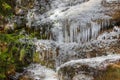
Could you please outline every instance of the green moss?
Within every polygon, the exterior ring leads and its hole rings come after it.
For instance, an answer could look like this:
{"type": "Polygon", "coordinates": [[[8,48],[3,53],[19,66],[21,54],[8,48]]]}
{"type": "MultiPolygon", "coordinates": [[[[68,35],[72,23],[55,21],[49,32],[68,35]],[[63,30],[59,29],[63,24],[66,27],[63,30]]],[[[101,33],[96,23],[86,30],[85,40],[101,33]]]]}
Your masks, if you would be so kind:
{"type": "Polygon", "coordinates": [[[40,63],[40,60],[39,53],[34,53],[33,56],[33,62],[36,63],[40,63]]]}
{"type": "Polygon", "coordinates": [[[8,9],[8,10],[12,9],[10,5],[4,2],[3,1],[2,5],[4,9],[8,9]]]}
{"type": "Polygon", "coordinates": [[[0,41],[3,41],[8,43],[11,42],[18,42],[18,39],[24,36],[20,35],[14,34],[0,34],[0,41]]]}
{"type": "Polygon", "coordinates": [[[8,51],[6,50],[3,52],[1,52],[0,57],[0,64],[3,64],[1,65],[0,66],[0,79],[2,79],[6,77],[5,73],[6,74],[10,69],[9,66],[11,66],[14,62],[14,57],[10,56],[10,54],[6,52],[8,51]]]}
{"type": "Polygon", "coordinates": [[[21,49],[20,54],[19,60],[22,61],[25,56],[25,49],[21,49]]]}
{"type": "Polygon", "coordinates": [[[0,14],[7,17],[11,15],[13,13],[14,9],[13,6],[14,8],[15,4],[14,6],[15,2],[14,0],[0,0],[0,11],[1,9],[0,14]]]}
{"type": "Polygon", "coordinates": [[[3,80],[6,78],[5,74],[3,73],[0,74],[0,79],[3,80]]]}
{"type": "MultiPolygon", "coordinates": [[[[2,47],[2,49],[0,49],[0,60],[0,64],[4,64],[1,66],[0,67],[0,75],[2,75],[2,72],[4,74],[8,71],[10,71],[9,67],[12,65],[14,66],[16,71],[21,72],[23,71],[23,67],[24,67],[28,66],[31,62],[40,63],[43,65],[47,65],[47,66],[52,67],[52,65],[49,65],[46,63],[52,63],[47,61],[44,61],[40,60],[39,54],[35,52],[35,47],[32,43],[24,42],[26,43],[22,43],[18,40],[24,38],[30,39],[29,40],[34,38],[35,37],[41,39],[46,39],[47,37],[47,36],[44,32],[41,36],[39,33],[41,31],[37,30],[35,32],[34,28],[33,30],[31,29],[27,31],[25,28],[16,28],[15,26],[15,30],[14,31],[10,33],[0,32],[0,48],[2,47]],[[7,45],[2,44],[4,43],[7,45]],[[24,33],[23,31],[24,29],[24,33]],[[26,36],[27,35],[29,36],[26,36]]],[[[18,25],[14,25],[16,26],[18,25]]],[[[3,76],[4,79],[4,75],[3,76]]],[[[5,76],[6,78],[6,75],[5,76]]]]}

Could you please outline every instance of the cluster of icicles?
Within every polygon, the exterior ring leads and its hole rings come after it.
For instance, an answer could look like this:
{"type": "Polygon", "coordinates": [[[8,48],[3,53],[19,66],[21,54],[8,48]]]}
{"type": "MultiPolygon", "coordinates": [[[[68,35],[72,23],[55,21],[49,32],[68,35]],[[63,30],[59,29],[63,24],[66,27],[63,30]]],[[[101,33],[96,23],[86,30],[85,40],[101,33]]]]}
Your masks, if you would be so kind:
{"type": "MultiPolygon", "coordinates": [[[[49,40],[51,40],[51,39],[58,42],[73,43],[73,42],[80,43],[84,43],[90,41],[91,39],[95,39],[99,34],[102,31],[108,28],[111,24],[110,20],[110,16],[106,15],[103,13],[97,13],[100,11],[97,9],[101,8],[101,9],[99,10],[104,12],[104,8],[102,9],[101,4],[102,0],[94,1],[96,0],[63,0],[61,1],[57,0],[53,0],[55,1],[50,1],[51,3],[51,9],[47,11],[45,13],[37,15],[39,13],[35,14],[36,6],[35,9],[28,11],[27,20],[28,18],[28,25],[31,26],[37,26],[37,30],[39,28],[41,29],[47,26],[48,28],[50,28],[45,31],[45,35],[47,35],[49,40]],[[78,8],[75,10],[79,10],[78,13],[72,11],[73,8],[78,8]],[[68,5],[68,3],[75,4],[73,5],[68,5]],[[86,10],[87,9],[89,9],[84,11],[84,6],[86,10]],[[47,25],[43,26],[45,25],[43,24],[49,24],[47,25]],[[53,27],[50,29],[51,25],[53,27]],[[59,2],[61,4],[58,4],[59,2]],[[81,8],[83,10],[80,10],[81,8]],[[88,7],[86,6],[89,5],[88,7]],[[90,9],[89,7],[90,5],[90,9]],[[96,9],[94,9],[95,7],[96,9]],[[79,15],[80,13],[80,17],[79,15]],[[58,8],[57,6],[58,5],[58,8]],[[80,6],[80,9],[79,8],[80,6]],[[68,15],[65,15],[66,14],[68,15]],[[85,14],[87,15],[84,15],[85,14]],[[86,20],[83,20],[84,19],[86,20]]],[[[114,0],[112,0],[108,1],[108,0],[105,1],[110,2],[114,0]]],[[[45,3],[46,0],[44,1],[41,2],[44,3],[45,3]]],[[[39,2],[36,4],[40,4],[39,2]]]]}
{"type": "Polygon", "coordinates": [[[101,22],[100,24],[93,22],[86,24],[86,26],[82,27],[80,25],[75,27],[69,26],[69,22],[67,25],[66,24],[64,28],[63,26],[63,32],[64,34],[63,33],[64,39],[63,37],[64,40],[63,41],[67,43],[74,43],[72,42],[80,43],[84,43],[90,41],[92,39],[96,39],[100,32],[108,28],[109,28],[110,22],[109,20],[105,20],[105,22],[101,22]]]}

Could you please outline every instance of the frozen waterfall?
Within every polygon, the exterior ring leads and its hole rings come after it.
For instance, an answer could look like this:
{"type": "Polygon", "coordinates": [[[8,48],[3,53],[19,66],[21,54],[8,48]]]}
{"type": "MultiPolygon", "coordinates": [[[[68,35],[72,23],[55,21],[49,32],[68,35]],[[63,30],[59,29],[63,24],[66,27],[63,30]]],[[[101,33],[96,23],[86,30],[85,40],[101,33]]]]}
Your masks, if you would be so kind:
{"type": "MultiPolygon", "coordinates": [[[[120,0],[35,0],[35,3],[34,8],[28,11],[27,19],[28,21],[27,26],[32,27],[36,29],[44,30],[44,34],[48,36],[47,40],[38,40],[33,43],[36,45],[36,52],[38,52],[40,59],[46,63],[43,65],[48,65],[48,63],[52,63],[50,65],[56,69],[66,68],[66,65],[71,67],[73,65],[77,63],[82,65],[83,64],[88,65],[90,68],[90,70],[94,68],[93,66],[99,68],[98,66],[103,64],[103,66],[105,66],[115,62],[119,60],[120,60],[120,55],[113,55],[114,51],[112,52],[111,50],[111,54],[109,57],[107,51],[110,49],[111,45],[115,45],[120,42],[119,41],[120,36],[120,32],[119,27],[115,25],[120,21],[115,17],[120,15],[119,12],[117,15],[117,13],[120,9],[120,0]],[[104,31],[112,28],[114,27],[113,31],[104,33],[104,31]],[[103,53],[99,52],[103,50],[103,53]],[[104,52],[103,48],[104,49],[106,50],[104,52]],[[98,52],[96,51],[99,50],[98,52]],[[92,58],[95,57],[97,58],[92,58]],[[108,59],[108,64],[107,62],[108,59]]],[[[65,77],[65,80],[74,80],[65,77]]],[[[91,80],[94,78],[89,77],[89,79],[84,79],[86,80],[91,80]]],[[[76,75],[77,73],[74,74],[78,77],[80,75],[76,75]]],[[[79,80],[76,77],[75,78],[75,80],[79,80]]],[[[66,71],[65,75],[67,75],[68,76],[66,71]]],[[[82,73],[83,77],[85,76],[82,73]]],[[[79,66],[76,67],[80,68],[79,66]]],[[[82,80],[84,80],[83,79],[79,79],[82,80]]],[[[41,31],[40,34],[42,33],[41,31]]],[[[64,76],[63,74],[62,77],[64,76]]],[[[64,79],[59,79],[62,80],[64,79]]]]}
{"type": "Polygon", "coordinates": [[[114,10],[110,10],[112,9],[116,10],[119,9],[119,6],[113,7],[112,6],[104,7],[108,4],[110,5],[112,1],[113,2],[119,3],[119,0],[48,0],[50,1],[45,0],[41,1],[41,0],[37,2],[36,1],[36,5],[33,10],[31,10],[28,14],[28,25],[31,26],[44,27],[43,25],[45,24],[52,25],[51,34],[53,40],[60,42],[67,42],[65,43],[73,42],[82,43],[90,41],[91,39],[95,39],[97,37],[101,30],[105,29],[103,28],[107,28],[111,25],[115,25],[113,24],[112,23],[112,16],[110,16],[114,13],[108,14],[106,13],[109,13],[114,10]],[[38,14],[38,4],[40,7],[40,4],[44,6],[41,7],[45,9],[45,12],[41,14],[38,14]],[[31,24],[32,22],[32,26],[31,24]],[[45,6],[46,5],[48,6],[45,6]]]}

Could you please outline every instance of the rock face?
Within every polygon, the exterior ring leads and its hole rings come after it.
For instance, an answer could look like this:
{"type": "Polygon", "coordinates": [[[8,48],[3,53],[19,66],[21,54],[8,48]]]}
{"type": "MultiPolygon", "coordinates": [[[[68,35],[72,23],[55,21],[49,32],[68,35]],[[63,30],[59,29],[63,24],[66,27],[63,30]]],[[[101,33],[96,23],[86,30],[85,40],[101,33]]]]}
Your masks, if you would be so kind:
{"type": "MultiPolygon", "coordinates": [[[[120,46],[118,43],[120,43],[120,27],[119,29],[120,21],[120,1],[118,0],[35,0],[34,4],[30,10],[30,7],[26,15],[25,13],[27,23],[26,24],[27,27],[32,27],[30,28],[38,29],[40,32],[40,36],[43,32],[44,33],[48,36],[47,40],[41,40],[31,41],[35,44],[36,48],[36,51],[39,55],[41,65],[44,61],[44,65],[48,67],[51,67],[58,70],[57,71],[59,76],[59,80],[92,80],[97,76],[104,72],[110,64],[115,64],[120,62],[120,55],[115,55],[120,53],[120,48],[116,48],[120,46]]],[[[34,74],[31,73],[26,75],[34,79],[38,78],[38,74],[40,80],[53,80],[53,78],[45,79],[45,75],[50,72],[45,72],[45,74],[39,73],[39,68],[41,69],[42,66],[38,66],[35,64],[32,70],[30,69],[29,68],[27,73],[32,72],[34,72],[34,74]]],[[[17,11],[20,12],[21,14],[21,11],[17,11]]]]}
{"type": "Polygon", "coordinates": [[[46,64],[48,64],[47,62],[53,63],[51,64],[54,68],[59,66],[64,63],[71,60],[81,59],[82,57],[82,59],[86,58],[90,58],[104,55],[105,57],[105,55],[119,53],[120,49],[119,50],[119,45],[120,41],[119,40],[120,36],[119,36],[120,34],[119,27],[114,27],[113,30],[109,31],[107,31],[98,36],[97,40],[93,40],[89,42],[88,42],[85,44],[69,43],[58,43],[54,41],[48,40],[39,40],[34,42],[36,46],[36,52],[38,52],[41,60],[46,62],[46,64]]]}
{"type": "Polygon", "coordinates": [[[60,43],[58,44],[57,42],[49,40],[36,40],[32,42],[35,43],[36,47],[36,52],[38,52],[40,60],[41,60],[46,63],[44,65],[48,66],[48,67],[52,66],[52,68],[57,68],[57,70],[59,77],[60,80],[92,80],[97,76],[101,75],[105,71],[107,70],[109,65],[114,64],[115,64],[119,63],[120,59],[120,55],[118,55],[120,50],[120,49],[116,47],[120,47],[119,45],[120,41],[119,42],[120,36],[119,36],[120,34],[119,27],[116,26],[112,29],[114,30],[109,30],[104,32],[100,35],[99,35],[97,39],[86,43],[87,44],[82,44],[80,45],[76,43],[71,43],[64,44],[66,43],[60,43]],[[48,64],[50,65],[45,65],[48,64]]]}
{"type": "Polygon", "coordinates": [[[103,72],[101,71],[105,71],[110,64],[119,63],[120,61],[120,55],[107,55],[109,56],[104,56],[93,58],[84,59],[74,60],[67,62],[63,64],[59,67],[58,66],[57,70],[60,76],[62,75],[63,76],[59,79],[62,80],[92,80],[101,73],[103,72]]]}

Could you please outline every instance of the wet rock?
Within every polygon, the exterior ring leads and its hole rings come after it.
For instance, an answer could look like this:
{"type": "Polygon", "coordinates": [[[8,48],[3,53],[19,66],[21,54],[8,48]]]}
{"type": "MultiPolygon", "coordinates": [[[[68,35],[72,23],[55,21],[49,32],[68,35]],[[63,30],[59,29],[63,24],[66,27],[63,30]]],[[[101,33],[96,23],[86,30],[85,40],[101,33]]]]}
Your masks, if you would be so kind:
{"type": "MultiPolygon", "coordinates": [[[[76,76],[74,75],[78,75],[82,73],[83,74],[87,76],[88,75],[92,77],[88,78],[90,77],[85,78],[85,79],[86,80],[87,80],[87,78],[91,80],[93,80],[94,77],[102,73],[102,71],[105,71],[109,65],[114,64],[116,64],[120,62],[120,55],[107,55],[109,56],[104,56],[92,58],[84,59],[76,60],[72,60],[63,64],[59,67],[57,69],[58,73],[60,76],[60,80],[69,80],[67,79],[71,80],[76,76]]],[[[84,78],[82,79],[82,76],[80,80],[83,80],[84,80],[84,78]]]]}
{"type": "Polygon", "coordinates": [[[19,80],[19,79],[22,75],[22,73],[15,73],[15,75],[10,75],[7,77],[11,80],[19,80]]]}

